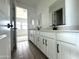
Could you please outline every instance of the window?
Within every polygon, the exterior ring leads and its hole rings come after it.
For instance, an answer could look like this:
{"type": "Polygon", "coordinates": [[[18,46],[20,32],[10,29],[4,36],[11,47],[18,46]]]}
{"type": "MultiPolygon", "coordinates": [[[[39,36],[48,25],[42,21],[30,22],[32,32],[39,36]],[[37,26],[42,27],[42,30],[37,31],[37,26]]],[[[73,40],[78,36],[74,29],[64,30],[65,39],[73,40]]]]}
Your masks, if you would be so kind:
{"type": "Polygon", "coordinates": [[[24,8],[17,7],[16,10],[16,17],[19,18],[27,19],[27,9],[22,9],[24,8]]]}
{"type": "Polygon", "coordinates": [[[22,8],[18,7],[16,7],[16,16],[17,20],[16,25],[17,29],[20,30],[27,29],[27,9],[22,8]]]}
{"type": "Polygon", "coordinates": [[[17,26],[16,26],[18,30],[27,29],[27,23],[19,22],[16,23],[17,26]]]}
{"type": "Polygon", "coordinates": [[[22,29],[27,29],[27,23],[22,23],[22,29]]]}
{"type": "Polygon", "coordinates": [[[20,22],[16,22],[17,27],[16,25],[17,29],[19,29],[20,31],[21,27],[21,23],[20,22]]]}

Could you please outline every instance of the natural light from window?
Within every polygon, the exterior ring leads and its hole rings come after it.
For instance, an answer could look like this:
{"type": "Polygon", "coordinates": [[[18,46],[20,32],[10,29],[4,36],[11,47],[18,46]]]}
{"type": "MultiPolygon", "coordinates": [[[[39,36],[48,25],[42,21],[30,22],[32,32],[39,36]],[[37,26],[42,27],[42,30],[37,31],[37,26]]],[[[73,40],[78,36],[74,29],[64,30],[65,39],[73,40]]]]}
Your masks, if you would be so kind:
{"type": "Polygon", "coordinates": [[[19,18],[27,19],[27,9],[22,9],[24,8],[17,7],[16,10],[16,17],[19,18]]]}
{"type": "Polygon", "coordinates": [[[27,29],[27,25],[28,27],[27,22],[27,9],[22,8],[18,7],[16,7],[16,18],[17,18],[16,22],[16,26],[18,30],[22,30],[27,29]]]}

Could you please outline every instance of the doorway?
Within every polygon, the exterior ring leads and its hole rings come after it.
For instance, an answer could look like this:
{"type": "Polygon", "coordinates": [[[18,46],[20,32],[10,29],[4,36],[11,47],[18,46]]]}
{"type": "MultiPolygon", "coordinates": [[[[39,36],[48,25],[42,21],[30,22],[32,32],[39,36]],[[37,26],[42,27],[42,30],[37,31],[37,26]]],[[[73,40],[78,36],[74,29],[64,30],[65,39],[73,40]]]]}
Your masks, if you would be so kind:
{"type": "Polygon", "coordinates": [[[17,27],[16,33],[17,43],[20,42],[27,41],[28,39],[28,20],[27,22],[28,18],[27,16],[28,16],[27,11],[28,10],[20,7],[16,7],[16,29],[17,27]]]}

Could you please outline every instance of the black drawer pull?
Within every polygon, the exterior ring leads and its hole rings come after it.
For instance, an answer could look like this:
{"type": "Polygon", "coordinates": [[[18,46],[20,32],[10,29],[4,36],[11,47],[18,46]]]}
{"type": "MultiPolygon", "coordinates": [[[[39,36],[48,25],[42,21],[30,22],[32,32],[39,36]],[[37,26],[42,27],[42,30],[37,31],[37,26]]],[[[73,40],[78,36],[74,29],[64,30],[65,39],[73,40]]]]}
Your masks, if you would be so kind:
{"type": "Polygon", "coordinates": [[[57,53],[59,53],[59,44],[57,44],[57,53]]]}
{"type": "Polygon", "coordinates": [[[45,40],[45,44],[47,47],[47,40],[45,40]]]}
{"type": "Polygon", "coordinates": [[[43,45],[44,43],[44,38],[43,40],[43,45]]]}

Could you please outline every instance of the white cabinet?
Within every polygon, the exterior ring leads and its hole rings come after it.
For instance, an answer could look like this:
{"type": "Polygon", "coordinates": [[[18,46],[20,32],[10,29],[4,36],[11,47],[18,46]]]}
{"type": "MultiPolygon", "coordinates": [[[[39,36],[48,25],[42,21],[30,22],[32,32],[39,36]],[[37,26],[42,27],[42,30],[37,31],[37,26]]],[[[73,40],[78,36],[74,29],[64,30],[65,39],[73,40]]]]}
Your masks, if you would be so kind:
{"type": "Polygon", "coordinates": [[[79,34],[77,33],[57,33],[53,32],[55,33],[41,32],[40,34],[37,30],[36,34],[33,34],[34,32],[31,34],[35,37],[30,39],[34,39],[32,41],[44,54],[50,59],[79,59],[79,45],[78,47],[79,43],[78,41],[79,39],[79,34]]]}
{"type": "Polygon", "coordinates": [[[62,42],[58,41],[57,43],[58,47],[57,51],[58,49],[57,58],[58,59],[79,59],[79,52],[76,46],[77,45],[74,45],[62,42]]]}
{"type": "Polygon", "coordinates": [[[35,40],[35,44],[38,48],[39,42],[39,37],[40,36],[36,35],[35,40]]]}
{"type": "Polygon", "coordinates": [[[40,46],[41,46],[40,50],[44,53],[44,49],[45,45],[44,46],[45,41],[44,43],[44,37],[42,36],[40,36],[40,41],[41,39],[40,43],[41,41],[40,46]]]}
{"type": "Polygon", "coordinates": [[[41,46],[40,50],[50,59],[56,59],[56,49],[57,51],[56,46],[56,40],[54,39],[46,38],[48,37],[41,36],[40,43],[40,48],[41,46]]]}
{"type": "Polygon", "coordinates": [[[37,40],[37,46],[40,50],[40,37],[38,35],[37,40]]]}
{"type": "Polygon", "coordinates": [[[48,43],[48,39],[44,37],[43,38],[43,52],[47,57],[47,51],[48,43]]]}
{"type": "Polygon", "coordinates": [[[65,33],[58,33],[57,36],[57,43],[59,46],[58,47],[59,53],[56,55],[58,55],[58,59],[79,59],[79,56],[78,58],[79,54],[79,43],[78,45],[79,41],[78,42],[79,38],[79,33],[69,33],[65,32],[67,33],[63,32],[65,33]]]}
{"type": "Polygon", "coordinates": [[[36,45],[47,57],[47,53],[48,43],[48,39],[42,36],[39,36],[37,39],[37,45],[36,45]]]}
{"type": "Polygon", "coordinates": [[[37,45],[42,52],[50,59],[56,59],[56,39],[55,35],[57,34],[54,33],[42,32],[40,34],[40,39],[38,41],[39,43],[37,45]]]}
{"type": "Polygon", "coordinates": [[[57,54],[56,50],[57,52],[56,45],[56,40],[54,39],[49,39],[48,37],[48,58],[51,59],[56,59],[56,52],[57,54]]]}
{"type": "Polygon", "coordinates": [[[47,40],[45,37],[39,36],[37,40],[37,46],[47,57],[47,43],[48,45],[47,40]]]}
{"type": "Polygon", "coordinates": [[[36,39],[37,39],[35,35],[35,31],[33,30],[29,30],[29,35],[30,35],[29,39],[32,43],[36,44],[36,39]]]}

